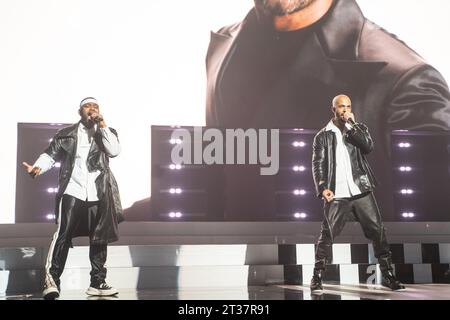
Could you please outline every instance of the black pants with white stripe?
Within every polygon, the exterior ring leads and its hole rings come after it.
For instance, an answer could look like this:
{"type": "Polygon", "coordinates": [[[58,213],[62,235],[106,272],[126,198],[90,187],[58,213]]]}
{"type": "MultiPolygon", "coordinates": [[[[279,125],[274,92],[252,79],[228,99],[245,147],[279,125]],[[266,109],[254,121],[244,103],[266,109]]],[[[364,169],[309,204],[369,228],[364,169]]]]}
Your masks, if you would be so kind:
{"type": "Polygon", "coordinates": [[[391,255],[380,213],[375,199],[373,193],[367,193],[362,195],[347,199],[336,199],[330,203],[325,203],[324,210],[325,219],[322,224],[321,233],[317,245],[315,261],[315,269],[320,270],[324,270],[332,255],[332,246],[333,242],[342,231],[347,221],[358,221],[360,224],[366,237],[372,241],[374,250],[374,255],[379,261],[381,271],[392,271],[391,255]]]}
{"type": "MultiPolygon", "coordinates": [[[[67,258],[69,249],[72,244],[72,240],[74,233],[80,225],[80,223],[87,223],[89,229],[89,233],[92,234],[95,223],[97,220],[98,202],[91,202],[83,201],[68,195],[64,195],[62,199],[60,217],[57,231],[54,236],[50,248],[46,266],[47,275],[50,274],[57,285],[59,286],[61,276],[63,272],[67,258]]],[[[89,256],[91,264],[91,284],[97,285],[105,281],[107,271],[104,266],[107,258],[107,244],[97,245],[93,245],[91,242],[89,256]]]]}

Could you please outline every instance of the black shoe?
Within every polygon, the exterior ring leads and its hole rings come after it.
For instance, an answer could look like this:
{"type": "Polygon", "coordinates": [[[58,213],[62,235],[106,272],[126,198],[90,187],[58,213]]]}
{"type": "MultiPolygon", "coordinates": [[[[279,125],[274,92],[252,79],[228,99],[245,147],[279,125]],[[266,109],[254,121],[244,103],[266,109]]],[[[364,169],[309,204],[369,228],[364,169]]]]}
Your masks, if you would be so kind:
{"type": "Polygon", "coordinates": [[[54,281],[52,276],[51,275],[47,275],[45,280],[43,294],[43,298],[46,300],[54,300],[60,297],[60,289],[58,284],[54,281]]]}
{"type": "Polygon", "coordinates": [[[382,286],[389,288],[394,291],[399,290],[405,289],[405,286],[399,281],[396,278],[391,271],[386,272],[382,273],[382,286]]]}
{"type": "Polygon", "coordinates": [[[112,296],[118,294],[118,290],[108,285],[104,282],[103,283],[96,285],[98,284],[91,284],[89,288],[87,289],[86,294],[90,296],[112,296]]]}
{"type": "Polygon", "coordinates": [[[321,271],[314,270],[314,274],[311,280],[310,286],[310,290],[313,291],[318,291],[323,290],[322,281],[322,273],[324,273],[320,270],[321,271]]]}

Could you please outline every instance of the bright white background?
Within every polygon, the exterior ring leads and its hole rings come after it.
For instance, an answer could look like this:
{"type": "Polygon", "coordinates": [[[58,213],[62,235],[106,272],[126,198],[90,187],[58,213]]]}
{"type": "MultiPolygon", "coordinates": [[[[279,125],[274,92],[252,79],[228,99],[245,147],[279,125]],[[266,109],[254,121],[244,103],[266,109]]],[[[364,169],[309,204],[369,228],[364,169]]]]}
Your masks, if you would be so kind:
{"type": "MultiPolygon", "coordinates": [[[[211,31],[242,19],[253,4],[251,0],[0,0],[0,101],[2,117],[0,132],[2,139],[0,151],[0,223],[14,223],[14,215],[16,162],[25,160],[31,162],[36,159],[16,159],[17,122],[41,122],[72,123],[78,120],[77,109],[79,101],[86,96],[96,96],[100,101],[107,123],[119,130],[123,150],[121,155],[111,163],[119,184],[124,207],[130,207],[134,202],[148,197],[150,193],[150,125],[204,125],[205,75],[204,61],[211,31]]],[[[417,1],[413,0],[358,0],[367,17],[397,35],[442,72],[446,79],[450,79],[450,46],[448,41],[450,0],[417,1]]]]}

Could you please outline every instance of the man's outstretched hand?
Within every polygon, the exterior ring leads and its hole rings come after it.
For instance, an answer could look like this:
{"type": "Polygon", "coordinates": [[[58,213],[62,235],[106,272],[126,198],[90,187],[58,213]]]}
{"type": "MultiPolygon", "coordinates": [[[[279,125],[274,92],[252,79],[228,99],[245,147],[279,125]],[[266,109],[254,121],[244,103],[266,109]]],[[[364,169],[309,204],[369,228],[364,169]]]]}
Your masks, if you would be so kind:
{"type": "Polygon", "coordinates": [[[24,162],[22,163],[25,168],[25,169],[32,178],[36,178],[39,174],[40,176],[41,168],[37,167],[34,167],[30,165],[26,162],[24,162]]]}

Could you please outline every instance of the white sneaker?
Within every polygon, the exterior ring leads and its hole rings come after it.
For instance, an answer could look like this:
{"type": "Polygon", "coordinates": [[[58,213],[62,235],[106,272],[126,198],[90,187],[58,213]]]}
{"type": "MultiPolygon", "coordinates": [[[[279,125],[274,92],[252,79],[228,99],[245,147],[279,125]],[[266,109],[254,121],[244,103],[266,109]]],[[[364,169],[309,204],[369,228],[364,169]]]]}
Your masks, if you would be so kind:
{"type": "Polygon", "coordinates": [[[118,294],[118,290],[110,286],[109,286],[104,282],[97,286],[94,286],[92,285],[87,289],[86,294],[92,296],[112,296],[118,294]]]}

